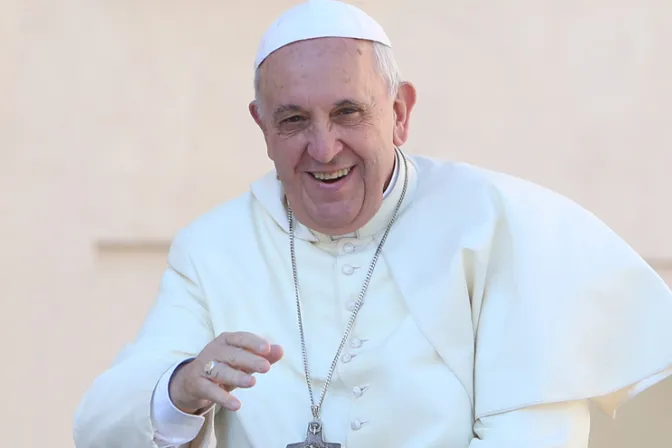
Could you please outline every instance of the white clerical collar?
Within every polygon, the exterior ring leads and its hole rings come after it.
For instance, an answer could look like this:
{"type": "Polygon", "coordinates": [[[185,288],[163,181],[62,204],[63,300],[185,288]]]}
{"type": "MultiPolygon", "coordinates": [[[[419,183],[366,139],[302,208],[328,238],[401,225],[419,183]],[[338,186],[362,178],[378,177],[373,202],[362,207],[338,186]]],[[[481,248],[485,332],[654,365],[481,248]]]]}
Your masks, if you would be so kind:
{"type": "MultiPolygon", "coordinates": [[[[415,185],[415,175],[416,171],[410,158],[406,156],[408,163],[404,164],[398,149],[395,153],[395,166],[391,180],[383,195],[383,200],[380,208],[371,220],[357,231],[350,234],[336,237],[323,234],[310,229],[296,221],[295,234],[297,238],[315,242],[331,242],[344,237],[355,238],[365,238],[374,236],[384,231],[390,220],[403,191],[403,180],[406,173],[406,166],[408,166],[408,184],[406,194],[402,208],[408,203],[415,185]]],[[[252,193],[271,216],[285,231],[289,232],[287,212],[284,194],[281,182],[278,180],[276,172],[271,172],[251,184],[252,193]]]]}
{"type": "Polygon", "coordinates": [[[398,150],[395,150],[395,155],[393,173],[389,183],[384,192],[383,197],[383,201],[387,197],[394,188],[396,184],[398,176],[400,163],[399,158],[398,150]]]}

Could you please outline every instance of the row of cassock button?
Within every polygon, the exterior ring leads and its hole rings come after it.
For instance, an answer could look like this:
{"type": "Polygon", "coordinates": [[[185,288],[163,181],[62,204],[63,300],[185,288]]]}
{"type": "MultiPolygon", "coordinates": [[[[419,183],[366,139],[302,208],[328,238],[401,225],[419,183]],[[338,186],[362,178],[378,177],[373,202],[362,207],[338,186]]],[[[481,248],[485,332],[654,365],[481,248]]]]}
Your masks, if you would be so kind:
{"type": "MultiPolygon", "coordinates": [[[[357,398],[361,397],[367,387],[365,386],[355,386],[352,390],[353,395],[357,398]]],[[[351,429],[355,431],[360,430],[363,424],[361,420],[356,419],[351,422],[351,429]]],[[[350,343],[350,347],[355,348],[360,348],[362,345],[362,340],[358,338],[353,338],[350,343]]],[[[344,363],[349,363],[355,356],[349,353],[342,354],[341,361],[344,363]]]]}
{"type": "MultiPolygon", "coordinates": [[[[356,268],[350,264],[342,266],[342,273],[345,275],[352,275],[356,268]]],[[[355,386],[352,390],[353,395],[357,398],[362,396],[366,387],[355,386]]],[[[351,429],[355,431],[360,430],[363,424],[361,420],[356,419],[351,422],[351,429]]],[[[358,338],[353,338],[349,346],[355,349],[362,347],[362,340],[358,338]]],[[[353,359],[354,355],[348,353],[344,353],[341,358],[343,363],[348,363],[353,359]]],[[[355,251],[355,246],[350,243],[346,243],[343,248],[344,252],[351,253],[355,251]]],[[[348,311],[354,311],[356,303],[355,301],[350,301],[347,305],[348,311]]]]}
{"type": "MultiPolygon", "coordinates": [[[[361,347],[362,345],[362,340],[358,338],[354,338],[351,340],[350,347],[351,347],[356,349],[361,347]]],[[[346,352],[341,357],[341,359],[343,363],[347,363],[351,361],[354,356],[354,355],[351,354],[346,352]]]]}

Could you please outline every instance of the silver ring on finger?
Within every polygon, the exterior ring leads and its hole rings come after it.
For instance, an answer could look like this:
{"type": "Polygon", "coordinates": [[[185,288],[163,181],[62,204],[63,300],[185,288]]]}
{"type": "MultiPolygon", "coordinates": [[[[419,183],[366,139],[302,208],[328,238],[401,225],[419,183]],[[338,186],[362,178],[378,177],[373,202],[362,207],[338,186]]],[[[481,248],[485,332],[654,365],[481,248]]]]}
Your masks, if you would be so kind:
{"type": "Polygon", "coordinates": [[[205,375],[208,377],[211,377],[212,373],[215,368],[217,364],[217,362],[213,360],[212,360],[205,364],[205,365],[203,370],[205,375]]]}

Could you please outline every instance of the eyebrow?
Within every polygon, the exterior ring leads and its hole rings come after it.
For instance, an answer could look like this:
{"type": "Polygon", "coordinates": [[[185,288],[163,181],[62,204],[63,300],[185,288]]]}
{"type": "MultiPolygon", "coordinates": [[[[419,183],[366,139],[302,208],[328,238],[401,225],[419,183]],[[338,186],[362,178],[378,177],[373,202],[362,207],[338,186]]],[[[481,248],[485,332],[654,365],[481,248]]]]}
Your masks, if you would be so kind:
{"type": "Polygon", "coordinates": [[[286,113],[291,112],[299,112],[302,110],[299,106],[292,104],[286,104],[288,105],[283,105],[276,108],[273,114],[274,119],[275,121],[279,120],[280,116],[286,113]]]}
{"type": "MultiPolygon", "coordinates": [[[[275,121],[278,121],[282,115],[291,112],[302,112],[303,110],[300,106],[293,104],[285,104],[287,105],[282,105],[275,109],[273,113],[273,117],[275,121]]],[[[351,99],[344,99],[334,103],[334,107],[348,107],[363,108],[366,106],[362,103],[351,99]]]]}
{"type": "Polygon", "coordinates": [[[363,108],[364,104],[360,102],[354,100],[348,99],[344,99],[334,104],[335,107],[348,107],[363,108]]]}

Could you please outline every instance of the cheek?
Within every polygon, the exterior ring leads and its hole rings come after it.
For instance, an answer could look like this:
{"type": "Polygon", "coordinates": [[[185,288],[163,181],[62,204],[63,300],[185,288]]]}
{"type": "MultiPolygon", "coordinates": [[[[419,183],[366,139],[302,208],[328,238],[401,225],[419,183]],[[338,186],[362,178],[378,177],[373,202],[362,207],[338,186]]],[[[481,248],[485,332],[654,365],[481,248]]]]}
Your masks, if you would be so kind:
{"type": "Polygon", "coordinates": [[[291,174],[292,172],[297,171],[297,167],[300,163],[302,151],[299,146],[290,142],[285,140],[279,141],[275,141],[269,142],[268,147],[269,158],[274,162],[277,171],[283,174],[285,177],[291,174]]]}

